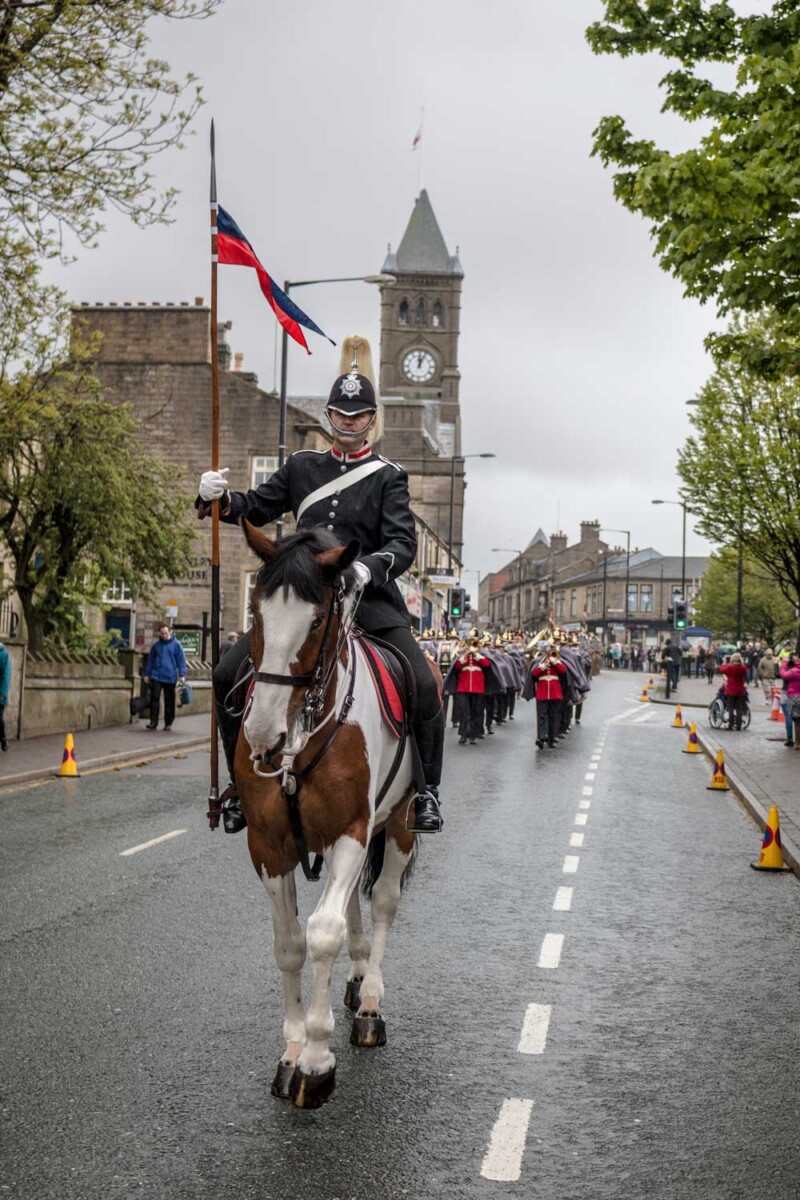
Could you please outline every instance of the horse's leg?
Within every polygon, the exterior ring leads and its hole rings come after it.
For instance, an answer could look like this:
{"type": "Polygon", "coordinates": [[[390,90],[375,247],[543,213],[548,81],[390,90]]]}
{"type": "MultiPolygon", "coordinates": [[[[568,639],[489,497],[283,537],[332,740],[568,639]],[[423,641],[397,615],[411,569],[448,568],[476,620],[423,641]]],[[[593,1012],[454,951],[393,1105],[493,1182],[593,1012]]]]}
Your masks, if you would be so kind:
{"type": "Polygon", "coordinates": [[[405,831],[405,815],[406,807],[405,802],[401,805],[400,818],[393,817],[387,829],[382,869],[373,887],[371,905],[373,929],[372,946],[366,972],[360,989],[360,1005],[351,1030],[351,1044],[369,1047],[384,1045],[386,1040],[385,1024],[381,1014],[381,1006],[384,994],[382,967],[387,938],[400,901],[403,874],[411,859],[415,843],[415,834],[405,831]]]}
{"type": "Polygon", "coordinates": [[[306,940],[304,931],[297,917],[296,892],[294,871],[271,878],[263,867],[261,876],[272,903],[275,960],[282,974],[284,993],[284,1033],[286,1048],[280,1060],[271,1089],[273,1095],[283,1098],[289,1097],[289,1085],[305,1040],[305,1016],[302,1001],[301,974],[306,954],[306,940]]]}
{"type": "Polygon", "coordinates": [[[331,978],[333,965],[344,943],[346,928],[345,914],[350,896],[358,881],[366,856],[366,848],[356,838],[345,836],[337,840],[326,855],[327,877],[321,901],[307,922],[307,945],[312,964],[312,994],[305,1020],[306,1043],[298,1059],[291,1085],[291,1098],[297,1107],[317,1108],[329,1098],[335,1086],[335,1057],[328,1045],[335,1025],[331,1005],[331,978]]]}
{"type": "Polygon", "coordinates": [[[351,968],[348,978],[344,1001],[346,1007],[355,1012],[359,1006],[359,996],[361,984],[366,971],[370,950],[370,943],[364,934],[358,886],[355,886],[351,895],[347,909],[347,928],[348,950],[351,961],[351,968]]]}

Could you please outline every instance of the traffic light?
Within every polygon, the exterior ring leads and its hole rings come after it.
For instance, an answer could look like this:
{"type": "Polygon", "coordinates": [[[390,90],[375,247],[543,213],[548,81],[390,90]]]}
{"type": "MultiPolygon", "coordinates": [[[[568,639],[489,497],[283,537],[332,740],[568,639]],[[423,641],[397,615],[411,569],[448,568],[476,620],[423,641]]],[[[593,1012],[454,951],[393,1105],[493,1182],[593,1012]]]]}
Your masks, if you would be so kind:
{"type": "Polygon", "coordinates": [[[454,618],[459,618],[463,615],[465,606],[465,590],[459,586],[451,589],[450,593],[449,608],[449,615],[454,618]]]}
{"type": "Polygon", "coordinates": [[[669,605],[667,609],[667,615],[668,623],[675,629],[674,617],[675,619],[675,610],[673,605],[669,605]]]}
{"type": "Polygon", "coordinates": [[[687,628],[687,603],[685,600],[676,598],[674,602],[674,629],[681,630],[687,628]]]}

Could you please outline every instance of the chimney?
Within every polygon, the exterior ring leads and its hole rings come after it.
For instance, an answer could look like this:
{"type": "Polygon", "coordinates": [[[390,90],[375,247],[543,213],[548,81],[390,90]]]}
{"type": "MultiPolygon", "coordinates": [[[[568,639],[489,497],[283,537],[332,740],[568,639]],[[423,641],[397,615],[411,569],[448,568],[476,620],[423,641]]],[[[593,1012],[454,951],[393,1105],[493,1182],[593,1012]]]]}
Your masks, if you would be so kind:
{"type": "Polygon", "coordinates": [[[203,307],[204,301],[203,297],[195,297],[194,304],[198,307],[203,307]]]}
{"type": "Polygon", "coordinates": [[[218,362],[220,371],[229,371],[231,363],[231,349],[227,341],[227,334],[231,327],[233,322],[218,322],[217,329],[218,362]]]}
{"type": "Polygon", "coordinates": [[[562,532],[553,533],[550,538],[550,548],[553,553],[560,553],[567,549],[567,536],[562,532]]]}
{"type": "Polygon", "coordinates": [[[236,352],[233,357],[234,357],[234,370],[241,373],[243,361],[244,356],[243,352],[236,352]]]}
{"type": "Polygon", "coordinates": [[[599,540],[600,528],[599,521],[581,521],[580,528],[581,532],[580,539],[581,543],[595,542],[599,540]]]}

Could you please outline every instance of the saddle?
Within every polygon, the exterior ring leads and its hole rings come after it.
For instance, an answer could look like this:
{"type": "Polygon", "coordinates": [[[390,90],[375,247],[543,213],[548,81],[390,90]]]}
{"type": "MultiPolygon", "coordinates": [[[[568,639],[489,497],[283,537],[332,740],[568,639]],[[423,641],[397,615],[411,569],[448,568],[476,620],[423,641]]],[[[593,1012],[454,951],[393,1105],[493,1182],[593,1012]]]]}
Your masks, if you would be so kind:
{"type": "Polygon", "coordinates": [[[416,708],[416,687],[412,669],[404,657],[386,644],[360,632],[354,639],[354,643],[361,651],[374,687],[384,722],[394,737],[398,739],[402,736],[405,728],[412,723],[416,708]]]}

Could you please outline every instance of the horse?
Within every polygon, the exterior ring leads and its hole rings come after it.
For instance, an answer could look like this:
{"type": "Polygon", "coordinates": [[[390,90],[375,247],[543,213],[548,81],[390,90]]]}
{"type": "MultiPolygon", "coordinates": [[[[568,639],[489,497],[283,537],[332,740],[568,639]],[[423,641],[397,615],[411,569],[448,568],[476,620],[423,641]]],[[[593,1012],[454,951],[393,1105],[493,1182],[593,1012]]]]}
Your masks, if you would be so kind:
{"type": "Polygon", "coordinates": [[[236,749],[235,778],[247,826],[249,854],[271,902],[275,958],[283,979],[285,1047],[270,1090],[300,1108],[317,1108],[329,1099],[335,1087],[336,1059],[329,1045],[335,1024],[330,999],[333,966],[346,938],[351,961],[344,1004],[354,1013],[350,1042],[367,1048],[386,1044],[382,966],[388,934],[415,857],[416,834],[407,830],[407,811],[414,793],[414,744],[387,726],[365,659],[366,651],[351,629],[360,592],[351,565],[361,550],[356,540],[343,547],[326,530],[317,527],[274,542],[244,520],[246,541],[262,562],[252,594],[251,689],[236,749]],[[299,863],[308,878],[318,878],[322,857],[327,869],[321,897],[304,930],[297,915],[295,871],[299,863]],[[371,899],[372,943],[364,936],[358,883],[371,899]],[[307,954],[312,964],[312,993],[307,1009],[302,1006],[301,974],[307,954]],[[318,856],[313,869],[308,862],[308,850],[318,856]]]}

